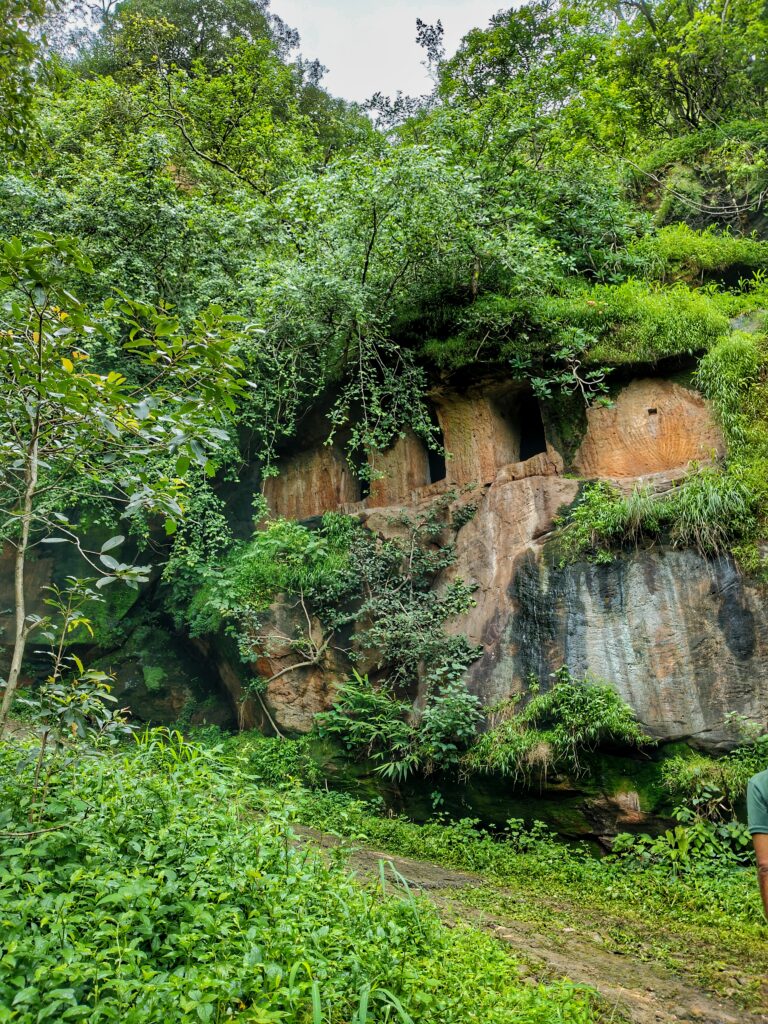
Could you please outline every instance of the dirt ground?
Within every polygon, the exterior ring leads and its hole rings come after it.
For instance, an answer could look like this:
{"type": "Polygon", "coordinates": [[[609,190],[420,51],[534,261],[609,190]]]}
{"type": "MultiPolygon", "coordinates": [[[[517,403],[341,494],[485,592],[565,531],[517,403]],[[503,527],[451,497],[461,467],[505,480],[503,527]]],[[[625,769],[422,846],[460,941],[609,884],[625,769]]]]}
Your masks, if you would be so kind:
{"type": "MultiPolygon", "coordinates": [[[[717,997],[702,990],[686,973],[685,958],[670,956],[667,962],[660,962],[657,953],[643,943],[643,937],[634,935],[631,955],[625,948],[617,948],[609,936],[624,923],[603,913],[592,917],[583,907],[537,898],[537,914],[530,915],[529,897],[494,884],[480,876],[369,849],[353,849],[348,864],[364,881],[385,879],[394,889],[406,887],[425,894],[434,904],[448,925],[462,921],[485,929],[510,947],[536,981],[564,978],[596,989],[609,1009],[606,1019],[641,1024],[768,1024],[768,1004],[765,1012],[751,1012],[740,1007],[736,991],[733,999],[717,997]],[[481,909],[484,902],[492,906],[492,910],[481,909]]],[[[299,826],[295,827],[301,838],[327,849],[340,844],[338,838],[299,826]]],[[[728,983],[733,987],[751,982],[730,972],[728,983]]]]}

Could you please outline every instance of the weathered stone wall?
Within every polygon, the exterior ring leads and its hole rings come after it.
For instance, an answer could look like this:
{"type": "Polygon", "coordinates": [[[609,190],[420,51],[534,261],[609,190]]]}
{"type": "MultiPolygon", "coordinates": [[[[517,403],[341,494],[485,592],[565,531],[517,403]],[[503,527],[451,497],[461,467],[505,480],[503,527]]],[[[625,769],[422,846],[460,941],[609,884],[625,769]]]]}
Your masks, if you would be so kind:
{"type": "Polygon", "coordinates": [[[764,724],[768,719],[768,615],[763,594],[745,581],[728,558],[704,559],[693,551],[652,548],[603,566],[583,564],[562,568],[531,552],[518,563],[510,588],[510,615],[503,627],[492,660],[476,665],[472,681],[484,691],[502,689],[534,670],[540,677],[566,663],[576,673],[588,672],[611,682],[653,735],[666,739],[689,738],[700,746],[715,748],[732,744],[738,733],[726,718],[733,711],[764,724]]]}
{"type": "Polygon", "coordinates": [[[520,438],[517,423],[502,414],[503,404],[497,396],[482,394],[466,395],[442,395],[437,400],[437,413],[448,457],[446,466],[448,482],[461,486],[470,483],[490,483],[502,466],[518,461],[520,456],[520,438]]]}
{"type": "Polygon", "coordinates": [[[267,479],[264,485],[264,495],[274,515],[303,520],[337,508],[344,504],[358,502],[360,495],[360,485],[346,461],[343,453],[334,446],[319,445],[314,449],[295,455],[280,465],[280,476],[267,479]]]}
{"type": "MultiPolygon", "coordinates": [[[[544,433],[534,457],[519,459],[524,450],[530,453],[531,398],[518,384],[497,382],[465,393],[441,391],[433,398],[448,452],[446,479],[432,483],[427,449],[421,440],[408,432],[387,452],[376,455],[369,497],[360,501],[360,483],[339,448],[322,445],[315,430],[312,446],[283,462],[280,476],[266,482],[266,496],[275,514],[304,519],[336,508],[355,512],[373,531],[386,536],[400,508],[422,508],[448,487],[477,486],[456,500],[477,504],[476,516],[459,531],[454,574],[478,583],[476,606],[452,626],[483,646],[483,655],[471,670],[469,684],[487,705],[518,691],[531,671],[542,678],[562,665],[609,680],[636,710],[646,728],[662,738],[690,737],[705,746],[720,747],[735,737],[725,718],[731,710],[765,722],[768,718],[768,616],[762,594],[739,575],[731,561],[655,547],[631,553],[606,566],[559,566],[552,539],[555,517],[577,497],[581,480],[564,474],[563,460],[544,433]]],[[[620,391],[613,406],[588,411],[586,432],[573,465],[581,478],[611,478],[627,489],[650,480],[660,489],[683,476],[691,460],[709,461],[723,452],[722,439],[706,402],[694,391],[666,380],[635,380],[620,391]]],[[[287,641],[256,658],[250,674],[277,675],[262,698],[280,730],[309,730],[314,715],[332,702],[335,687],[350,670],[343,657],[329,649],[316,665],[279,674],[297,658],[287,641]]],[[[241,704],[243,671],[235,657],[208,642],[203,645],[234,710],[241,704]]],[[[160,694],[147,691],[146,658],[121,663],[121,690],[162,711],[160,694]]],[[[41,588],[54,577],[53,555],[43,551],[30,568],[31,607],[40,609],[41,588]]],[[[8,557],[0,570],[0,611],[12,606],[8,557]]],[[[275,632],[292,636],[292,610],[285,605],[275,608],[275,632]]],[[[268,726],[268,717],[255,700],[244,706],[245,724],[268,726]]],[[[168,714],[176,713],[179,696],[168,695],[168,714]]]]}
{"type": "Polygon", "coordinates": [[[608,407],[595,406],[587,411],[587,431],[575,460],[575,469],[587,478],[635,478],[686,467],[691,461],[710,462],[724,451],[722,435],[713,420],[709,407],[700,394],[673,382],[655,379],[635,380],[620,392],[614,404],[608,407]]]}
{"type": "MultiPolygon", "coordinates": [[[[731,561],[706,559],[692,552],[651,548],[621,557],[610,565],[560,566],[550,542],[556,516],[577,497],[580,480],[563,476],[563,461],[548,441],[545,451],[520,463],[521,424],[514,407],[520,392],[500,385],[472,394],[437,394],[435,402],[449,457],[445,486],[479,485],[470,499],[479,505],[475,516],[459,533],[453,574],[478,583],[475,607],[453,625],[483,647],[483,655],[470,672],[470,686],[488,705],[518,692],[531,672],[544,679],[561,665],[611,681],[637,712],[645,728],[661,738],[690,738],[708,748],[727,745],[736,735],[725,719],[731,710],[764,721],[768,716],[768,620],[761,594],[739,575],[731,561]]],[[[621,389],[613,406],[588,410],[586,432],[574,463],[581,477],[614,479],[625,489],[650,480],[661,489],[683,476],[692,461],[707,462],[723,453],[722,437],[702,396],[670,380],[640,379],[621,389]]],[[[424,506],[434,495],[423,444],[411,434],[378,459],[386,478],[374,482],[369,499],[355,507],[368,527],[385,536],[400,505],[424,506]]],[[[311,715],[331,693],[301,679],[268,696],[274,717],[295,724],[311,715]]]]}
{"type": "Polygon", "coordinates": [[[370,465],[373,473],[366,505],[373,507],[390,505],[410,499],[417,491],[430,484],[429,463],[426,444],[411,431],[407,431],[388,451],[371,456],[370,465]]]}

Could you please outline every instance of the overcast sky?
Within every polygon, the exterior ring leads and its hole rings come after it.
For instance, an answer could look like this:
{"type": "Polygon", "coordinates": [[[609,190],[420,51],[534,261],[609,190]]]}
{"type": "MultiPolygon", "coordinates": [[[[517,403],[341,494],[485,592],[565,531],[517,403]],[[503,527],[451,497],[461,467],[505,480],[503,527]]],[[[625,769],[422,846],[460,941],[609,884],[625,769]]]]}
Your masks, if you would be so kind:
{"type": "Polygon", "coordinates": [[[301,51],[305,57],[319,59],[329,70],[323,84],[332,94],[352,100],[363,101],[377,91],[392,95],[399,89],[407,94],[418,95],[431,88],[421,63],[425,55],[415,42],[417,16],[429,24],[441,19],[444,26],[447,52],[452,54],[465,32],[474,27],[485,27],[492,14],[513,5],[502,0],[366,0],[272,0],[271,9],[301,34],[301,51]]]}

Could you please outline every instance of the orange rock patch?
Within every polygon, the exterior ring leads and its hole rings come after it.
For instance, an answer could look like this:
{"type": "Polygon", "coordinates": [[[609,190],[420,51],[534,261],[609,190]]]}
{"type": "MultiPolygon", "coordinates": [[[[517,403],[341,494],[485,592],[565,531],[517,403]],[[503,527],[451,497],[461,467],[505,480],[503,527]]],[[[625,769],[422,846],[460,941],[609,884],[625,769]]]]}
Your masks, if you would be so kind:
{"type": "Polygon", "coordinates": [[[690,461],[709,462],[724,453],[723,437],[715,422],[710,407],[703,397],[696,392],[669,381],[646,379],[634,381],[620,393],[613,407],[594,407],[587,412],[588,429],[574,462],[576,468],[583,476],[610,478],[637,477],[685,467],[690,461]]]}

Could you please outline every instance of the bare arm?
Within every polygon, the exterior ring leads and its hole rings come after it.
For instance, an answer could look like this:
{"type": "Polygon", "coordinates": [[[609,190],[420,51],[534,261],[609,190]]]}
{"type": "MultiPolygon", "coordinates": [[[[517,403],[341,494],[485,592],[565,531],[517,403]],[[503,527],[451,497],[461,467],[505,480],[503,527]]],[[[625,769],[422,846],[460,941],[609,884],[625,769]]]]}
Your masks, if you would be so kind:
{"type": "Polygon", "coordinates": [[[753,837],[754,846],[757,862],[758,878],[765,916],[768,918],[768,834],[755,833],[753,837]]]}

